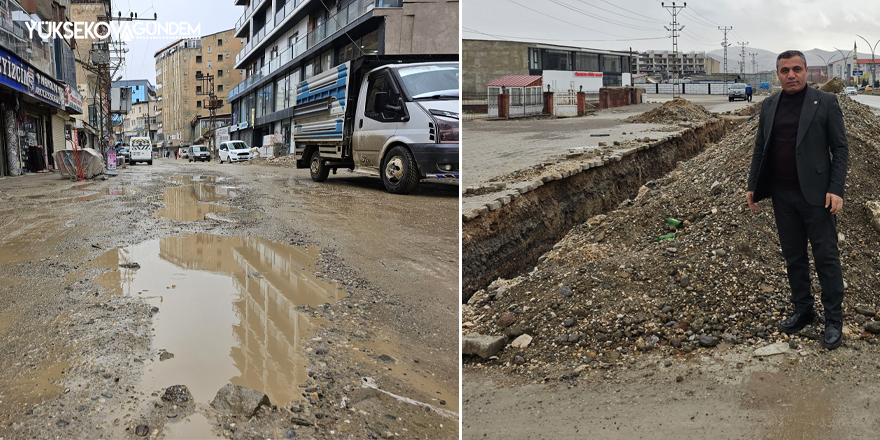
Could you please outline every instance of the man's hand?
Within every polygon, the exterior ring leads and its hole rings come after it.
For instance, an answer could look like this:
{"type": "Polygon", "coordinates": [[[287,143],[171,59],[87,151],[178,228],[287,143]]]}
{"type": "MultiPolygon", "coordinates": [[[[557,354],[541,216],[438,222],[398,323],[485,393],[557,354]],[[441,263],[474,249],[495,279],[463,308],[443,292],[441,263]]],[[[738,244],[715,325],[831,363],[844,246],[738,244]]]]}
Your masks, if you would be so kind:
{"type": "Polygon", "coordinates": [[[830,208],[830,213],[835,214],[842,210],[843,202],[842,198],[834,194],[830,193],[826,193],[826,201],[825,208],[830,208]]]}
{"type": "Polygon", "coordinates": [[[746,196],[746,200],[749,207],[752,211],[758,211],[760,207],[756,204],[758,203],[753,202],[754,191],[747,191],[746,196]]]}

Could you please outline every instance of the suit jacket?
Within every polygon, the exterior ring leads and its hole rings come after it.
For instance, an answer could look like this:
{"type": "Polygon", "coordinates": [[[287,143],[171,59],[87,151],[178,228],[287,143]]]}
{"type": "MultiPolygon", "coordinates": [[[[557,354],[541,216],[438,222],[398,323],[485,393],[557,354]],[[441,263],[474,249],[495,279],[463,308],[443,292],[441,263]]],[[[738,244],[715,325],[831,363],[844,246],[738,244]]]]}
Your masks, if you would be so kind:
{"type": "MultiPolygon", "coordinates": [[[[848,163],[848,145],[842,113],[836,96],[808,86],[800,117],[796,145],[796,165],[801,191],[807,202],[814,206],[824,206],[827,192],[843,197],[848,163]]],[[[769,149],[774,119],[782,91],[763,100],[748,181],[748,191],[754,191],[753,201],[757,202],[770,196],[771,192],[769,180],[769,149]]]]}

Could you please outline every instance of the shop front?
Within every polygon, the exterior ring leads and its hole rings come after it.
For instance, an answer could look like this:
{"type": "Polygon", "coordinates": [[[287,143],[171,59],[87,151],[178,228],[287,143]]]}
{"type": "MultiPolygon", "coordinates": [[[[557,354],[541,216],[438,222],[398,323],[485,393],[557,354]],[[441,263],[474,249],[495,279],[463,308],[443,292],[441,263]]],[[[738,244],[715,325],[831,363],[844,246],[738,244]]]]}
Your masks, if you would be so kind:
{"type": "Polygon", "coordinates": [[[75,111],[75,107],[69,107],[65,93],[65,86],[32,66],[4,48],[0,46],[0,122],[2,122],[2,145],[0,157],[0,176],[17,176],[27,173],[49,172],[54,165],[51,155],[53,151],[65,148],[64,134],[69,121],[69,111],[75,111]]]}

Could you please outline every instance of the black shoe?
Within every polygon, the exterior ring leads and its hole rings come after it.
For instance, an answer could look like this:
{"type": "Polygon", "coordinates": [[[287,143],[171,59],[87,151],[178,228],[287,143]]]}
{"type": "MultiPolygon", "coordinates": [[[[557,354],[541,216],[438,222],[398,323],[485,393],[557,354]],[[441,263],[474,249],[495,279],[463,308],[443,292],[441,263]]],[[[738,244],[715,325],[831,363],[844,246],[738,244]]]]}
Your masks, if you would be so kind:
{"type": "Polygon", "coordinates": [[[842,333],[842,322],[830,320],[827,320],[822,344],[825,348],[830,350],[837,348],[841,345],[843,340],[842,333]]]}
{"type": "Polygon", "coordinates": [[[779,330],[785,333],[790,334],[796,333],[803,329],[806,325],[812,324],[816,317],[815,312],[810,312],[808,313],[796,313],[781,322],[778,326],[779,330]]]}

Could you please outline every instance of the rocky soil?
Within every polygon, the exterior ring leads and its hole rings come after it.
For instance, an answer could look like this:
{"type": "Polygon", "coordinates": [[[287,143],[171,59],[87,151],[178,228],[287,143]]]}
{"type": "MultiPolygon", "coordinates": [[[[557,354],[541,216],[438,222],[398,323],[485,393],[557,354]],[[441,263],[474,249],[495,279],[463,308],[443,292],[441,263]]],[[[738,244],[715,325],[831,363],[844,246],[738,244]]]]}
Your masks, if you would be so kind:
{"type": "Polygon", "coordinates": [[[660,107],[638,115],[627,118],[626,121],[636,123],[670,123],[682,121],[705,121],[715,116],[704,107],[700,105],[692,103],[686,99],[682,98],[677,98],[665,103],[660,107]]]}
{"type": "MultiPolygon", "coordinates": [[[[466,368],[491,367],[527,379],[542,380],[547,377],[572,378],[598,371],[613,375],[646,354],[688,356],[732,348],[751,350],[774,344],[778,350],[818,351],[822,325],[809,326],[793,338],[779,333],[775,327],[790,311],[788,283],[770,205],[763,201],[759,213],[750,212],[744,201],[747,176],[758,120],[755,115],[741,123],[722,140],[667,175],[644,185],[637,196],[606,215],[599,215],[578,226],[541,259],[533,271],[511,280],[497,279],[488,289],[477,292],[463,308],[462,323],[464,334],[503,335],[503,350],[488,359],[465,357],[466,368]],[[678,228],[665,223],[665,217],[683,221],[678,228]],[[657,240],[666,234],[675,234],[674,238],[657,240]]],[[[849,142],[850,160],[844,209],[838,216],[841,255],[846,288],[845,307],[846,345],[872,347],[880,330],[876,291],[880,281],[880,254],[877,250],[878,232],[871,225],[872,215],[865,205],[878,199],[876,187],[880,186],[880,120],[865,106],[838,95],[845,118],[849,142]]],[[[819,282],[814,280],[813,291],[819,296],[819,282]]]]}

